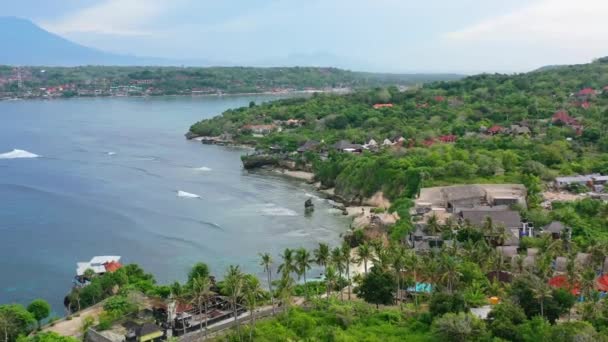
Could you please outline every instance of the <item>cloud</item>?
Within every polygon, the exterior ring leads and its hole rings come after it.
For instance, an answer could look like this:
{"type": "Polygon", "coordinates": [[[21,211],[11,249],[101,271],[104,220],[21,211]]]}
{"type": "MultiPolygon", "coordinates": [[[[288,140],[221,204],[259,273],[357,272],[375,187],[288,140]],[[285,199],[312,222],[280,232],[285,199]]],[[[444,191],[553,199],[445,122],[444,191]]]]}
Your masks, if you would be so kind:
{"type": "Polygon", "coordinates": [[[135,36],[152,34],[148,28],[150,23],[156,18],[160,16],[172,5],[172,1],[168,0],[105,0],[102,2],[73,12],[55,21],[45,22],[41,25],[51,31],[62,34],[85,33],[107,34],[112,35],[135,36]]]}
{"type": "Polygon", "coordinates": [[[608,16],[608,1],[604,0],[538,0],[533,3],[508,14],[488,19],[461,30],[445,34],[449,40],[462,42],[487,41],[513,41],[525,43],[534,42],[560,44],[566,43],[584,46],[588,43],[601,41],[605,42],[608,35],[608,26],[605,21],[608,16]]]}

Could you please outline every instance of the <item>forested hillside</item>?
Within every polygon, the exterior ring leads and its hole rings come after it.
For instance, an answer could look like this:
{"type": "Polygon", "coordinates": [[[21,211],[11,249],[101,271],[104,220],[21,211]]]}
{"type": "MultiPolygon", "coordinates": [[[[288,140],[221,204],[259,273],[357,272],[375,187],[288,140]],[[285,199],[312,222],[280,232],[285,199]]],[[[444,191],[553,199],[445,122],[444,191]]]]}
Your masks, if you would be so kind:
{"type": "Polygon", "coordinates": [[[5,92],[4,96],[36,97],[41,96],[53,97],[58,96],[68,97],[75,96],[105,96],[116,95],[119,91],[127,95],[180,95],[230,93],[252,93],[335,88],[359,88],[392,85],[413,85],[425,82],[459,79],[461,75],[443,74],[381,74],[354,72],[333,68],[301,67],[267,68],[239,67],[122,67],[100,66],[65,67],[20,67],[0,66],[0,93],[5,92]]]}
{"type": "MultiPolygon", "coordinates": [[[[289,99],[227,111],[221,116],[194,124],[190,132],[196,135],[213,136],[229,132],[237,142],[254,144],[262,151],[271,148],[290,154],[309,140],[319,141],[321,146],[315,150],[329,152],[326,158],[320,158],[321,154],[308,151],[293,158],[313,164],[316,177],[326,187],[335,187],[338,194],[349,200],[367,197],[381,190],[391,199],[414,196],[420,187],[466,183],[522,183],[528,186],[530,207],[534,209],[540,204],[543,182],[553,181],[556,176],[593,173],[608,174],[608,63],[601,59],[590,64],[565,67],[517,75],[478,75],[458,81],[432,83],[422,88],[401,92],[396,87],[382,88],[345,95],[318,95],[308,99],[289,99]],[[360,145],[369,144],[371,139],[377,144],[376,148],[363,149],[363,154],[337,153],[333,144],[341,140],[360,145]],[[262,136],[251,133],[249,126],[265,124],[275,128],[270,133],[262,136]]],[[[608,239],[603,228],[604,220],[586,222],[608,239]]],[[[538,224],[546,223],[548,216],[537,215],[538,224]]]]}

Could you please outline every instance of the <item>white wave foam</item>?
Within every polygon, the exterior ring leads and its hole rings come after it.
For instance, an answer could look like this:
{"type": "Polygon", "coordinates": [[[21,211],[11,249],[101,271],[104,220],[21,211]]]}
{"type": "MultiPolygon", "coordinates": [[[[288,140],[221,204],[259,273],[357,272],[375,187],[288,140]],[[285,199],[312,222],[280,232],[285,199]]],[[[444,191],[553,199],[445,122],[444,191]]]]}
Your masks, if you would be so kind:
{"type": "Polygon", "coordinates": [[[114,152],[110,151],[106,153],[109,157],[110,156],[116,155],[116,152],[114,152]]]}
{"type": "Polygon", "coordinates": [[[338,215],[342,215],[343,211],[339,209],[335,208],[329,208],[331,209],[327,209],[327,212],[331,214],[338,215]]]}
{"type": "Polygon", "coordinates": [[[291,231],[284,234],[284,236],[288,237],[297,238],[302,237],[306,237],[312,235],[308,232],[303,230],[297,230],[295,231],[291,231]]]}
{"type": "Polygon", "coordinates": [[[261,211],[262,215],[267,216],[298,216],[298,214],[294,211],[290,209],[282,207],[277,206],[273,203],[269,203],[265,205],[264,204],[264,208],[261,211]]]}
{"type": "Polygon", "coordinates": [[[177,190],[177,197],[188,198],[200,198],[200,196],[196,194],[191,193],[179,190],[178,192],[177,190]]]}
{"type": "Polygon", "coordinates": [[[195,168],[195,170],[206,172],[212,171],[212,169],[208,167],[202,166],[204,167],[195,168]]]}
{"type": "Polygon", "coordinates": [[[10,152],[0,154],[0,159],[9,159],[28,158],[36,158],[40,156],[27,151],[18,149],[14,149],[10,152]]]}
{"type": "Polygon", "coordinates": [[[316,200],[323,200],[320,197],[313,194],[307,193],[305,193],[305,196],[312,198],[316,200]]]}

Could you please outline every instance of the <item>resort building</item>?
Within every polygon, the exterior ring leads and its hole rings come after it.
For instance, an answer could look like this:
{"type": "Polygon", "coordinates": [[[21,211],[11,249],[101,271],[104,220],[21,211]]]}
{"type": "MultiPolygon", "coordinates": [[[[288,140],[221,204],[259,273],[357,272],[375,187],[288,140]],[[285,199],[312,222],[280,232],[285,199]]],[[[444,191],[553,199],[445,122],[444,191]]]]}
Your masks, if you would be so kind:
{"type": "Polygon", "coordinates": [[[526,200],[527,190],[522,184],[479,184],[477,185],[462,185],[428,188],[422,188],[419,197],[415,201],[416,207],[441,208],[453,213],[456,208],[471,208],[483,206],[511,205],[518,204],[526,207],[526,200]]]}
{"type": "Polygon", "coordinates": [[[108,272],[114,272],[123,266],[120,263],[121,256],[95,256],[88,262],[78,262],[76,270],[76,279],[82,283],[84,283],[87,279],[84,277],[87,270],[92,270],[95,275],[100,275],[104,274],[108,272]]]}

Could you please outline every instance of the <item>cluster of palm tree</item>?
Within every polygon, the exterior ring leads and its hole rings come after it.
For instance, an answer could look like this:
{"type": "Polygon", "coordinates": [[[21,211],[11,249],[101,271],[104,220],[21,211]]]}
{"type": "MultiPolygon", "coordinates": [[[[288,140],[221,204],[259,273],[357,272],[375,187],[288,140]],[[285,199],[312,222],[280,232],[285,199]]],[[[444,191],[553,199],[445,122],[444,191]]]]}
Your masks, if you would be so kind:
{"type": "MultiPolygon", "coordinates": [[[[311,298],[308,285],[309,272],[314,264],[323,269],[326,296],[329,301],[333,291],[339,291],[340,300],[351,299],[351,270],[354,265],[362,265],[364,273],[358,279],[367,276],[372,267],[380,271],[392,274],[395,280],[395,297],[398,302],[405,301],[404,290],[421,281],[431,284],[438,290],[451,294],[464,290],[484,296],[504,293],[505,286],[495,281],[485,285],[464,283],[462,264],[475,263],[483,273],[509,271],[516,276],[525,276],[540,307],[540,314],[544,315],[545,301],[552,296],[552,290],[548,285],[548,280],[554,273],[552,263],[556,256],[568,254],[567,276],[569,284],[578,286],[585,297],[593,299],[596,271],[608,253],[608,244],[598,244],[588,248],[592,262],[586,269],[575,263],[576,244],[566,244],[548,237],[535,240],[539,252],[533,265],[524,265],[524,256],[517,256],[512,260],[505,260],[502,252],[496,249],[492,241],[481,239],[433,248],[425,254],[419,254],[402,243],[388,243],[378,240],[367,241],[357,247],[355,253],[347,242],[333,248],[322,242],[312,251],[302,248],[294,249],[286,248],[279,257],[280,262],[275,268],[275,262],[269,253],[260,253],[259,260],[266,277],[272,312],[276,314],[277,302],[284,307],[290,306],[297,280],[302,280],[306,297],[311,298]]],[[[243,273],[238,266],[229,266],[221,284],[221,292],[227,297],[232,309],[237,331],[240,337],[239,310],[244,305],[250,313],[250,338],[255,325],[255,311],[263,302],[265,294],[257,277],[243,273]]],[[[202,312],[207,312],[209,299],[214,295],[214,286],[208,274],[199,274],[190,279],[186,285],[174,284],[172,288],[172,298],[181,301],[189,301],[202,312]]],[[[487,222],[486,232],[500,232],[491,223],[487,222]]],[[[412,290],[414,305],[418,308],[419,294],[412,290]]],[[[207,322],[201,323],[201,330],[207,331],[207,322]]]]}
{"type": "MultiPolygon", "coordinates": [[[[265,294],[262,288],[259,280],[256,276],[243,273],[238,266],[231,265],[227,270],[223,280],[219,289],[227,298],[231,306],[235,323],[240,336],[240,326],[238,318],[238,314],[239,310],[242,305],[246,306],[250,314],[251,327],[255,327],[255,311],[263,301],[265,294]]],[[[190,273],[189,278],[187,283],[182,285],[178,281],[171,285],[171,298],[175,303],[191,304],[201,313],[207,314],[209,310],[209,303],[217,294],[217,288],[208,272],[207,266],[199,262],[190,273]],[[197,267],[204,265],[203,271],[197,271],[197,267]]],[[[208,325],[209,319],[201,319],[199,330],[204,332],[206,339],[208,331],[208,325]]],[[[187,327],[184,316],[182,323],[183,332],[185,335],[187,327]]],[[[250,329],[250,340],[252,338],[250,329]]]]}

